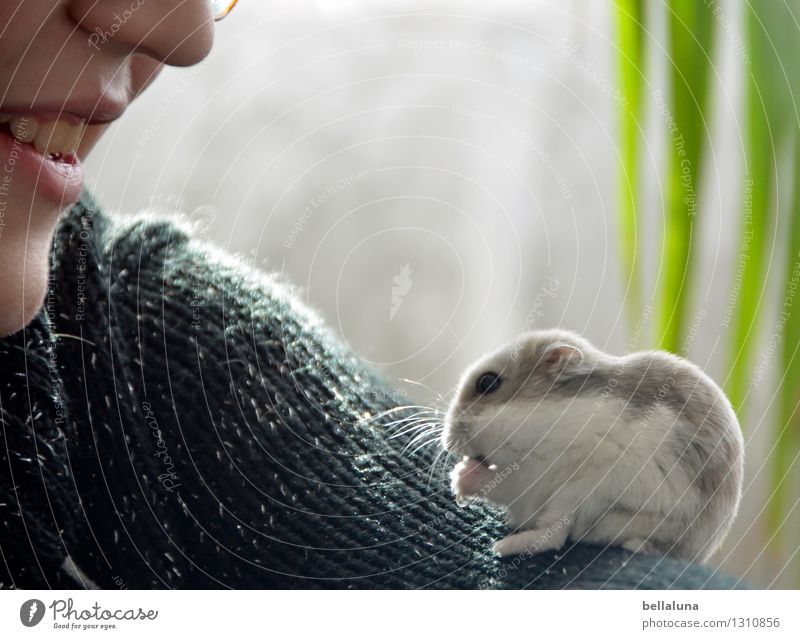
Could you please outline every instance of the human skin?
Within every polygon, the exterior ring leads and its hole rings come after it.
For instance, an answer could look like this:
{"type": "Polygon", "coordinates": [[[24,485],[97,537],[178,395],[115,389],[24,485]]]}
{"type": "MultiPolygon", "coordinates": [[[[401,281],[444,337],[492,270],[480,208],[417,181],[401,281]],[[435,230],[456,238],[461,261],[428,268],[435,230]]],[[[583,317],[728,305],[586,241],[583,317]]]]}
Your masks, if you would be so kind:
{"type": "Polygon", "coordinates": [[[210,0],[3,0],[0,4],[0,114],[14,114],[45,122],[60,119],[73,124],[88,123],[74,155],[68,162],[49,160],[32,145],[15,140],[4,123],[0,135],[0,336],[6,336],[24,327],[41,307],[47,287],[50,249],[59,214],[75,203],[84,177],[79,160],[84,160],[112,121],[121,116],[129,104],[152,82],[164,65],[193,66],[210,52],[214,31],[210,0]]]}

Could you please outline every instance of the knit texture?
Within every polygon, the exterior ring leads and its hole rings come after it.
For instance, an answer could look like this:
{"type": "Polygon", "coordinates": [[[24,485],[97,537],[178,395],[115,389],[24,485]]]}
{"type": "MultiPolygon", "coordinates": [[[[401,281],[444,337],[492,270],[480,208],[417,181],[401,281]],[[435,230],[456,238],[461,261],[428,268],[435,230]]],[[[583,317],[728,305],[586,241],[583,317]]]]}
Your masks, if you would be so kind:
{"type": "Polygon", "coordinates": [[[103,214],[87,194],[61,221],[54,241],[51,284],[43,310],[27,328],[0,342],[0,584],[4,587],[76,587],[85,576],[102,588],[730,588],[739,583],[710,569],[672,559],[639,556],[620,549],[578,545],[562,551],[501,560],[491,555],[491,543],[508,533],[498,512],[477,504],[456,506],[441,473],[429,474],[434,452],[404,453],[410,436],[390,438],[393,431],[370,417],[407,402],[339,343],[282,280],[258,272],[196,240],[187,229],[163,219],[139,217],[122,220],[103,214]],[[69,557],[79,572],[64,570],[69,557]]]}

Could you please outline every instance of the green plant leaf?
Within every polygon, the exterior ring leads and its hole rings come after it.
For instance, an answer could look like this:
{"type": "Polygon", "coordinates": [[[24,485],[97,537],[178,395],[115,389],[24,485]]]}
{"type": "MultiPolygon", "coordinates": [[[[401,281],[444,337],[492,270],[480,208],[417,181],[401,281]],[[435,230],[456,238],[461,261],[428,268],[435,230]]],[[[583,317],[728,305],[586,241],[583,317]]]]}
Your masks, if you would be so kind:
{"type": "Polygon", "coordinates": [[[618,174],[618,222],[620,233],[620,256],[626,282],[625,304],[632,327],[635,323],[642,307],[641,283],[638,266],[639,243],[638,238],[637,190],[640,180],[639,144],[642,118],[642,93],[644,68],[645,0],[615,0],[615,12],[618,47],[618,73],[623,101],[619,105],[619,129],[621,164],[618,174]]]}
{"type": "Polygon", "coordinates": [[[665,114],[669,131],[669,156],[666,192],[665,229],[662,245],[662,263],[660,295],[657,317],[657,337],[660,348],[674,352],[683,352],[683,336],[687,326],[686,317],[692,289],[694,259],[693,236],[698,202],[700,170],[707,134],[706,111],[714,27],[714,20],[710,7],[705,3],[692,0],[671,0],[667,3],[669,14],[669,47],[672,91],[669,103],[669,112],[665,114]]]}
{"type": "Polygon", "coordinates": [[[793,194],[792,198],[788,248],[786,262],[785,294],[781,302],[779,320],[785,320],[783,324],[782,362],[783,372],[780,389],[780,406],[779,417],[775,424],[775,447],[772,459],[767,521],[769,530],[774,533],[780,555],[781,528],[789,504],[788,491],[791,487],[791,469],[800,449],[800,323],[796,316],[800,309],[795,309],[795,305],[800,306],[800,134],[796,130],[794,138],[793,194]]]}
{"type": "Polygon", "coordinates": [[[736,258],[734,287],[731,293],[737,311],[732,314],[730,351],[731,355],[730,373],[726,390],[735,409],[742,416],[748,386],[752,378],[752,357],[760,320],[763,314],[767,264],[774,233],[777,203],[774,196],[778,184],[777,170],[781,144],[792,142],[793,100],[790,73],[795,73],[798,31],[789,6],[781,2],[747,3],[745,22],[751,67],[746,74],[746,160],[742,218],[740,224],[740,247],[736,258]]]}

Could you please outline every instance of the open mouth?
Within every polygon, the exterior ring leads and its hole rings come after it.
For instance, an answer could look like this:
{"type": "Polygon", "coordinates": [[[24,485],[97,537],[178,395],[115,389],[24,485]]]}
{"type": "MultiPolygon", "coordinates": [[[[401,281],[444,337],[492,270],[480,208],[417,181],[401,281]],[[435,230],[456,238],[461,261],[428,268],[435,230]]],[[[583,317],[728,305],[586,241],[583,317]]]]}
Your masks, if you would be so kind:
{"type": "Polygon", "coordinates": [[[71,115],[60,117],[51,117],[29,114],[19,114],[0,112],[0,157],[6,169],[6,180],[15,179],[18,171],[22,180],[38,194],[62,206],[76,202],[80,196],[84,177],[83,169],[77,155],[77,150],[87,126],[86,121],[71,115]]]}
{"type": "Polygon", "coordinates": [[[39,153],[51,160],[69,163],[74,163],[77,149],[86,127],[86,123],[82,121],[71,121],[66,118],[45,119],[30,115],[20,115],[8,113],[0,113],[0,130],[15,139],[19,142],[33,146],[39,153]]]}

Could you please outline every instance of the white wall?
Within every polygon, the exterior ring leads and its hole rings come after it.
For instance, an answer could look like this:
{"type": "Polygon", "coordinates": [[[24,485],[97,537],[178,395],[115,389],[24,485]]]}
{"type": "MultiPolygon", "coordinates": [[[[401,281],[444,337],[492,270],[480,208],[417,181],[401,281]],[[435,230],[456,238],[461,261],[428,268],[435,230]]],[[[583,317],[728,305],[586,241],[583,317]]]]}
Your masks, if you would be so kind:
{"type": "MultiPolygon", "coordinates": [[[[212,208],[209,239],[267,269],[281,269],[304,289],[306,298],[362,357],[379,365],[390,379],[410,378],[428,387],[407,385],[407,391],[422,402],[434,402],[437,392],[447,397],[465,364],[526,328],[560,325],[576,329],[609,351],[624,352],[630,344],[630,328],[625,320],[615,224],[616,116],[613,34],[608,2],[447,2],[242,1],[219,29],[217,47],[210,59],[193,71],[168,69],[104,141],[87,166],[101,203],[125,212],[153,205],[160,210],[212,208]],[[400,306],[391,317],[393,280],[407,264],[411,270],[400,306]]],[[[721,33],[710,153],[699,221],[706,279],[696,292],[696,310],[706,311],[691,354],[717,381],[724,382],[726,332],[720,327],[736,255],[741,192],[740,76],[733,34],[741,35],[737,4],[719,3],[737,31],[721,33]]],[[[777,570],[767,562],[757,516],[764,500],[762,463],[772,433],[770,420],[746,425],[749,441],[748,484],[742,514],[719,560],[726,570],[766,586],[777,570]]],[[[663,59],[651,58],[646,152],[642,267],[651,288],[658,274],[665,127],[652,93],[667,92],[663,59]]],[[[772,392],[763,385],[753,389],[753,415],[762,415],[772,392]]],[[[655,20],[653,38],[663,39],[663,19],[655,20]]],[[[793,584],[794,575],[786,573],[778,584],[793,584]]]]}

